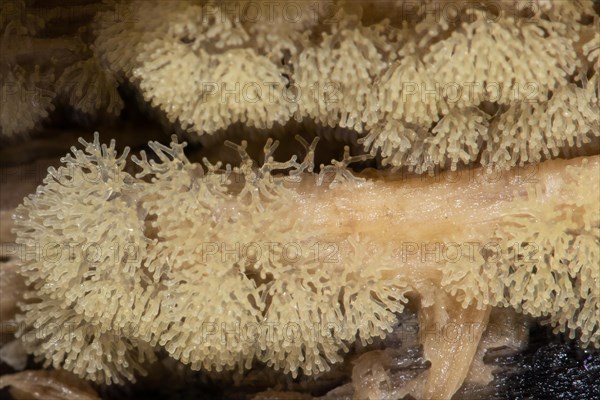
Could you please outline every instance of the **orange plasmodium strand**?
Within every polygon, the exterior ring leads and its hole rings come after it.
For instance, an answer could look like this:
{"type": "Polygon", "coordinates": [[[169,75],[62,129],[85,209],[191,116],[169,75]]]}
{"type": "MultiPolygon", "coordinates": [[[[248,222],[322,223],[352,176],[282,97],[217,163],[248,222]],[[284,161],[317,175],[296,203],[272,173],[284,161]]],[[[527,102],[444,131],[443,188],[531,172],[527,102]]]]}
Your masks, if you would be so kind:
{"type": "Polygon", "coordinates": [[[420,313],[420,335],[423,345],[425,358],[431,362],[431,366],[427,373],[424,387],[418,398],[429,399],[450,399],[454,393],[458,390],[467,376],[482,336],[488,322],[491,306],[479,310],[474,304],[463,310],[455,299],[440,291],[436,293],[435,302],[432,306],[423,308],[420,313]]]}

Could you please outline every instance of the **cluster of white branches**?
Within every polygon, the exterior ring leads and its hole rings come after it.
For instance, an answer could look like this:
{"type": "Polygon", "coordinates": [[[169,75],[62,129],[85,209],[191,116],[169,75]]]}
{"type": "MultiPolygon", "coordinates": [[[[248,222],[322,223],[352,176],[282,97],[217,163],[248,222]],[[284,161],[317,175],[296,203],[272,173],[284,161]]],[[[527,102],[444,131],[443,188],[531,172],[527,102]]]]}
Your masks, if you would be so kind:
{"type": "Polygon", "coordinates": [[[513,212],[504,218],[505,223],[495,231],[500,249],[509,249],[501,254],[478,255],[474,262],[450,266],[445,270],[442,285],[466,305],[473,304],[511,307],[519,312],[542,318],[555,327],[556,332],[568,332],[571,339],[579,337],[582,342],[600,346],[600,270],[597,265],[600,254],[600,214],[597,194],[600,189],[600,183],[597,178],[598,170],[570,166],[565,172],[569,177],[566,193],[570,196],[565,205],[559,208],[540,201],[547,193],[543,193],[539,187],[529,191],[527,198],[514,202],[513,212]],[[583,182],[589,184],[585,191],[579,190],[583,182]]]}
{"type": "MultiPolygon", "coordinates": [[[[332,262],[317,254],[326,228],[303,226],[303,220],[290,215],[288,207],[302,196],[284,185],[285,181],[302,181],[302,173],[311,171],[316,141],[308,146],[304,161],[275,162],[272,155],[278,144],[267,140],[264,164],[258,168],[245,151],[247,145],[228,144],[239,152],[242,160],[239,167],[222,169],[205,161],[206,170],[188,161],[183,152],[184,145],[174,142],[168,147],[151,141],[157,159],[148,159],[146,153],[132,160],[142,169],[135,177],[125,172],[127,152],[117,157],[114,139],[109,146],[100,144],[97,133],[93,143],[80,140],[85,148],[63,158],[64,166],[50,169],[43,185],[16,210],[17,242],[35,256],[22,261],[20,272],[30,284],[22,314],[16,318],[22,328],[19,334],[27,350],[53,367],[66,369],[88,379],[106,383],[134,380],[135,372],[143,372],[143,365],[155,359],[154,352],[161,347],[176,359],[196,369],[218,370],[251,367],[255,359],[296,376],[300,371],[308,375],[328,370],[331,363],[343,361],[340,353],[358,339],[365,344],[390,332],[407,299],[403,295],[409,289],[391,272],[395,263],[392,254],[378,256],[378,269],[363,269],[370,257],[359,237],[341,238],[339,242],[344,259],[332,262]],[[273,247],[267,255],[264,248],[239,251],[226,257],[209,252],[207,245],[264,243],[265,236],[293,246],[293,255],[284,246],[273,247]],[[291,177],[273,176],[271,170],[291,169],[291,177]]],[[[322,174],[336,173],[355,159],[348,156],[322,174]]],[[[336,179],[351,179],[352,174],[336,179]]]]}
{"type": "Polygon", "coordinates": [[[294,118],[300,121],[309,118],[324,126],[349,128],[365,135],[362,141],[366,150],[382,156],[384,163],[423,172],[437,166],[456,168],[459,163],[479,162],[502,169],[555,155],[568,145],[581,146],[600,134],[600,121],[598,115],[598,35],[594,31],[598,20],[591,1],[534,2],[524,8],[513,2],[486,2],[450,7],[442,2],[426,1],[418,4],[400,1],[387,6],[386,20],[367,6],[363,12],[350,2],[328,3],[328,11],[291,2],[282,4],[267,17],[263,4],[240,1],[219,8],[213,3],[175,3],[171,6],[144,7],[134,2],[130,7],[138,11],[133,24],[117,23],[100,18],[97,43],[100,55],[137,82],[145,98],[193,134],[212,134],[240,121],[249,127],[268,128],[294,118]],[[293,20],[286,17],[286,5],[297,7],[293,20]],[[260,16],[250,20],[246,16],[258,6],[260,16]],[[574,115],[576,122],[568,123],[564,108],[574,115]],[[165,15],[156,17],[158,7],[165,15]]]}
{"type": "Polygon", "coordinates": [[[363,134],[365,150],[383,158],[383,163],[423,172],[437,166],[455,168],[458,164],[474,162],[505,168],[550,157],[568,146],[585,144],[600,134],[598,87],[598,19],[591,0],[515,2],[511,1],[447,3],[431,0],[420,2],[387,2],[379,7],[359,6],[352,2],[225,2],[192,0],[172,1],[128,1],[77,8],[78,14],[95,16],[91,22],[85,20],[76,38],[46,38],[48,27],[60,20],[60,8],[44,12],[13,0],[9,9],[19,10],[2,20],[4,62],[1,67],[3,106],[0,120],[4,136],[27,131],[47,116],[61,99],[84,113],[118,112],[123,105],[116,90],[118,82],[128,81],[139,89],[144,99],[177,126],[195,135],[214,134],[239,122],[250,129],[268,129],[294,119],[301,121],[310,119],[323,126],[348,128],[363,134]],[[58,62],[30,56],[42,43],[60,51],[68,49],[77,56],[54,57],[58,62]]]}
{"type": "MultiPolygon", "coordinates": [[[[17,208],[15,218],[16,242],[26,250],[19,269],[28,286],[18,319],[19,335],[26,350],[53,367],[66,369],[88,379],[108,383],[134,380],[159,349],[196,370],[250,369],[256,360],[295,376],[300,372],[307,375],[328,371],[330,364],[342,361],[349,344],[360,341],[364,346],[392,331],[411,291],[431,300],[434,286],[417,284],[398,273],[398,259],[391,246],[370,247],[372,243],[360,235],[333,231],[326,225],[307,222],[304,216],[289,212],[306,202],[306,189],[318,189],[335,198],[338,183],[347,191],[371,183],[354,177],[346,167],[362,156],[349,157],[347,148],[343,159],[312,173],[316,140],[309,144],[301,139],[307,154],[301,162],[294,156],[286,162],[275,162],[273,154],[279,144],[269,139],[264,147],[264,163],[258,166],[246,152],[247,143],[226,143],[242,158],[238,167],[190,163],[176,139],[168,147],[153,141],[148,144],[156,155],[150,158],[144,152],[131,158],[141,171],[134,176],[126,172],[128,149],[118,157],[113,139],[108,147],[99,143],[98,133],[91,144],[81,139],[84,149],[73,148],[59,169],[50,168],[44,183],[17,208]],[[319,256],[319,249],[325,239],[337,247],[334,260],[319,256]],[[264,247],[272,239],[281,245],[264,247]],[[289,175],[275,174],[288,169],[289,175]]],[[[556,195],[537,188],[510,204],[511,213],[502,217],[495,234],[503,254],[476,254],[472,261],[444,263],[440,270],[440,287],[468,307],[506,306],[535,317],[545,317],[557,330],[566,331],[586,345],[600,345],[599,261],[598,167],[587,168],[585,160],[580,166],[566,168],[568,197],[561,204],[539,202],[542,197],[556,195]],[[531,242],[541,247],[528,251],[531,242]],[[582,191],[582,181],[592,186],[582,191]]]]}

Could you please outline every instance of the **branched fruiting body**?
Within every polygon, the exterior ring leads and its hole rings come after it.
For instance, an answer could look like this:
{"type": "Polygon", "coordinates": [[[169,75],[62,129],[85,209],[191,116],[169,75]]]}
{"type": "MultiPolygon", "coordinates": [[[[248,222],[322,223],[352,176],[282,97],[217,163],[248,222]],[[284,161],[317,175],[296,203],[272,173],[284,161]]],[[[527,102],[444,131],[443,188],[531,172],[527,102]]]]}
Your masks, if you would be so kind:
{"type": "MultiPolygon", "coordinates": [[[[238,151],[242,160],[238,167],[191,163],[183,153],[185,144],[173,143],[168,147],[151,141],[156,157],[132,158],[142,170],[135,177],[125,172],[127,152],[119,157],[113,146],[100,145],[97,135],[91,144],[81,140],[86,150],[74,149],[58,170],[51,169],[45,183],[16,210],[17,242],[28,249],[20,271],[30,286],[20,319],[24,327],[20,334],[27,349],[56,367],[66,368],[90,379],[111,383],[133,378],[158,347],[195,369],[249,368],[255,359],[290,373],[316,374],[342,359],[341,354],[356,339],[366,344],[392,330],[409,294],[416,294],[427,321],[461,319],[460,304],[475,318],[485,324],[490,306],[510,306],[529,315],[547,317],[560,329],[568,329],[585,343],[599,344],[598,219],[597,203],[599,158],[554,161],[504,174],[477,169],[413,179],[367,172],[357,179],[345,167],[356,159],[346,154],[343,160],[312,174],[315,143],[305,143],[307,157],[278,163],[272,158],[278,142],[267,141],[264,149],[265,163],[258,167],[246,153],[246,145],[227,144],[238,151]],[[537,242],[540,253],[527,264],[516,252],[525,243],[537,242]],[[70,327],[66,330],[44,330],[48,326],[70,327]]],[[[432,382],[441,374],[441,367],[430,370],[432,382]]],[[[464,378],[465,372],[450,385],[449,394],[464,378]]],[[[477,342],[460,351],[474,354],[477,342]]]]}

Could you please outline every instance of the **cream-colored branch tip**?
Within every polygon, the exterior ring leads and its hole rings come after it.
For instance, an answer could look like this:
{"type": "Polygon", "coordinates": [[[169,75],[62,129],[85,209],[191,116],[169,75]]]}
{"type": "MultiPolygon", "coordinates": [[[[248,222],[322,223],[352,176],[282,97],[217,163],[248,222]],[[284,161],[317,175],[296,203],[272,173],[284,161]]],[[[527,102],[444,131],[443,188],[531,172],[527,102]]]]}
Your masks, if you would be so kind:
{"type": "Polygon", "coordinates": [[[43,184],[18,207],[15,217],[17,242],[26,249],[19,270],[29,286],[18,320],[24,328],[18,333],[26,349],[50,365],[70,370],[85,378],[108,383],[134,379],[163,347],[172,357],[197,369],[250,368],[256,360],[293,374],[313,374],[328,370],[331,363],[339,362],[350,344],[358,340],[365,344],[392,331],[410,291],[420,297],[423,310],[434,305],[441,286],[466,307],[510,306],[521,312],[546,318],[559,329],[567,329],[585,344],[599,345],[599,255],[598,180],[599,158],[545,162],[526,178],[519,171],[502,176],[486,174],[480,170],[446,179],[400,179],[389,176],[354,177],[346,165],[364,157],[346,155],[317,174],[312,173],[316,140],[306,146],[306,157],[282,162],[273,160],[278,143],[268,139],[264,149],[265,164],[259,166],[246,154],[246,144],[227,144],[241,155],[239,167],[191,163],[184,154],[185,143],[150,144],[155,156],[132,157],[141,170],[134,176],[126,172],[127,152],[118,156],[113,140],[109,146],[100,144],[97,133],[93,142],[80,141],[83,147],[62,158],[63,166],[51,169],[43,184]],[[529,260],[514,255],[533,242],[539,250],[529,260]],[[495,248],[499,256],[481,258],[495,248]]]}

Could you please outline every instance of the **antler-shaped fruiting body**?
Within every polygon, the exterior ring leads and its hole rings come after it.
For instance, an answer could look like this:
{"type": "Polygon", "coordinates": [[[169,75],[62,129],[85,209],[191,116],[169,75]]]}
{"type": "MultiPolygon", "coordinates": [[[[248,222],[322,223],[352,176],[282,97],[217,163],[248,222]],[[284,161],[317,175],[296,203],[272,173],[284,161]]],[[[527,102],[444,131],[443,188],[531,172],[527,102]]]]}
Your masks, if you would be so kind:
{"type": "MultiPolygon", "coordinates": [[[[259,167],[246,152],[246,145],[227,144],[241,155],[240,167],[190,163],[184,153],[185,143],[150,144],[155,156],[132,157],[141,171],[135,176],[126,172],[126,152],[118,157],[113,144],[101,145],[97,134],[95,140],[62,159],[64,166],[50,170],[42,185],[18,207],[15,218],[17,241],[26,251],[20,270],[30,287],[20,316],[22,341],[28,350],[55,367],[71,370],[85,378],[110,383],[133,378],[159,347],[194,369],[249,369],[255,359],[296,376],[300,371],[308,375],[328,370],[357,339],[365,345],[393,330],[410,292],[419,299],[425,323],[472,317],[485,324],[491,306],[509,306],[529,315],[546,317],[560,330],[567,329],[585,344],[600,345],[598,265],[599,223],[597,201],[599,158],[547,162],[536,168],[501,175],[477,168],[423,179],[366,173],[358,180],[346,168],[349,162],[361,160],[348,154],[333,167],[323,167],[321,174],[312,173],[316,140],[309,144],[302,139],[307,154],[302,161],[275,162],[273,155],[278,143],[269,140],[264,148],[265,162],[259,167]],[[521,253],[523,247],[535,243],[538,253],[521,253]]],[[[429,370],[430,381],[450,384],[436,393],[454,393],[467,373],[459,368],[451,382],[444,378],[443,358],[429,370]]],[[[464,354],[474,354],[478,340],[463,347],[464,354]]]]}

